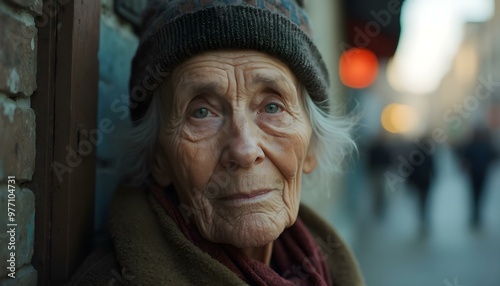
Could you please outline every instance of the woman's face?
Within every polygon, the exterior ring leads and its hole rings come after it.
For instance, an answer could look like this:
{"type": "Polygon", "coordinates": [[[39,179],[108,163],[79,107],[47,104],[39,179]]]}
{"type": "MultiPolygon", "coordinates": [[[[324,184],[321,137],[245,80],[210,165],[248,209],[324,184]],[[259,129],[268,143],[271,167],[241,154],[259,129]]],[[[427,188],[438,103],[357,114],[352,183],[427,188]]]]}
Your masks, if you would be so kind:
{"type": "Polygon", "coordinates": [[[241,248],[263,246],[275,240],[284,230],[296,221],[300,200],[301,175],[312,171],[317,163],[315,157],[308,153],[312,130],[302,102],[300,87],[297,80],[286,65],[268,55],[254,51],[215,51],[193,57],[176,68],[162,91],[163,124],[157,140],[155,163],[152,172],[155,179],[160,185],[174,184],[179,198],[187,214],[191,215],[203,237],[212,242],[229,244],[241,248]]]}

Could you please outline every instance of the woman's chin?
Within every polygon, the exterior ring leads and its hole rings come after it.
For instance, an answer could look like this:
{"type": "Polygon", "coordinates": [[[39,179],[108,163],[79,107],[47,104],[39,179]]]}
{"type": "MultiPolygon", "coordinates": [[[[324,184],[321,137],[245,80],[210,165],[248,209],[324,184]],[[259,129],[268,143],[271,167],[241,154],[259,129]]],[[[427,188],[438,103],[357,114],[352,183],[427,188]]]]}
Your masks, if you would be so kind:
{"type": "Polygon", "coordinates": [[[262,247],[276,240],[286,227],[288,225],[282,220],[271,219],[263,215],[253,215],[241,220],[236,224],[232,225],[227,225],[218,229],[215,233],[214,240],[220,243],[228,244],[238,248],[262,247]]]}

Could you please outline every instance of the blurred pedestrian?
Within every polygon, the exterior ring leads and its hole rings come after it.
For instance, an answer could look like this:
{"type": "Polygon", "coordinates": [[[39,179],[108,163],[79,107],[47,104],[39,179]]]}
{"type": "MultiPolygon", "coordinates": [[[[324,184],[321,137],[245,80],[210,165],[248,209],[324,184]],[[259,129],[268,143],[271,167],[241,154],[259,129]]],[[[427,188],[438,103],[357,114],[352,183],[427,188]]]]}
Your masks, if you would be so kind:
{"type": "Polygon", "coordinates": [[[372,186],[374,207],[375,214],[379,219],[383,216],[386,206],[384,190],[385,190],[385,179],[384,174],[391,165],[391,152],[387,144],[386,136],[384,133],[380,133],[371,143],[368,147],[368,165],[370,176],[370,181],[372,186]]]}
{"type": "Polygon", "coordinates": [[[472,195],[472,208],[471,225],[474,227],[480,226],[481,220],[481,210],[482,199],[484,191],[484,187],[488,171],[491,165],[497,156],[496,151],[490,139],[489,132],[485,129],[479,128],[474,130],[472,138],[462,146],[458,152],[462,162],[462,165],[469,175],[470,179],[472,195]]]}
{"type": "MultiPolygon", "coordinates": [[[[428,224],[428,200],[430,189],[435,173],[434,160],[432,152],[426,153],[425,154],[421,152],[420,158],[413,165],[414,170],[409,174],[408,179],[408,184],[412,186],[417,193],[418,197],[419,207],[419,214],[422,231],[426,231],[428,224]]],[[[422,142],[427,139],[421,139],[422,142]]]]}

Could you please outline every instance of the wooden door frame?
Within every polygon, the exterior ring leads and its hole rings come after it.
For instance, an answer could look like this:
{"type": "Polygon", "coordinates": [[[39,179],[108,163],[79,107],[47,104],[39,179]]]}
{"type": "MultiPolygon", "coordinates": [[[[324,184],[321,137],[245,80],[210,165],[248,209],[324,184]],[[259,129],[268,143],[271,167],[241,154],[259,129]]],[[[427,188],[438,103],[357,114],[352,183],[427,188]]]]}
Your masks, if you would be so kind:
{"type": "Polygon", "coordinates": [[[38,273],[38,285],[62,285],[68,280],[88,253],[92,244],[94,212],[95,169],[95,141],[88,137],[96,127],[97,115],[98,75],[99,68],[97,55],[99,43],[100,15],[100,1],[92,0],[79,1],[69,0],[44,0],[43,15],[37,18],[35,22],[38,30],[37,90],[32,97],[32,106],[36,115],[36,164],[33,179],[29,186],[34,193],[36,202],[35,221],[35,245],[32,263],[38,273]]]}

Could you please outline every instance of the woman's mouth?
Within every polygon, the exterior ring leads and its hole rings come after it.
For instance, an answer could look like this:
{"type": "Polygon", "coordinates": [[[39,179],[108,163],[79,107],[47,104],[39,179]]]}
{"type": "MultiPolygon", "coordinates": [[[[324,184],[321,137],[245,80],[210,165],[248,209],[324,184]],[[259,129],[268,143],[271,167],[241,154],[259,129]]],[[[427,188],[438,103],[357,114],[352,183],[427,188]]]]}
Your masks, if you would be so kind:
{"type": "Polygon", "coordinates": [[[246,203],[255,202],[264,199],[268,194],[272,192],[272,189],[257,189],[259,190],[254,190],[247,192],[241,192],[221,197],[220,200],[227,202],[236,203],[246,203]]]}

